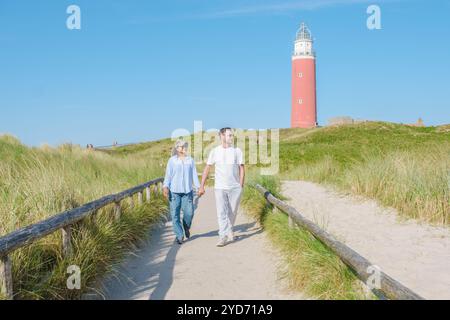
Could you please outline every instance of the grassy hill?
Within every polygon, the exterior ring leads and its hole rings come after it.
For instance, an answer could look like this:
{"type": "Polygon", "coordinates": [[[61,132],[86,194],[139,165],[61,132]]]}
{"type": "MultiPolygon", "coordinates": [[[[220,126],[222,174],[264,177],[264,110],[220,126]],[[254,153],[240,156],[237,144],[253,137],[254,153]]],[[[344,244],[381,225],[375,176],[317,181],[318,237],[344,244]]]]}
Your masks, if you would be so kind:
{"type": "MultiPolygon", "coordinates": [[[[280,179],[302,179],[332,186],[342,191],[359,194],[375,199],[380,203],[396,208],[401,216],[418,219],[425,222],[445,225],[449,225],[450,203],[450,125],[435,127],[417,127],[385,122],[368,122],[356,124],[308,129],[280,129],[280,172],[275,176],[259,176],[258,165],[248,165],[248,187],[244,189],[243,204],[247,212],[259,220],[274,243],[283,253],[288,277],[292,288],[317,299],[370,299],[375,298],[365,293],[352,271],[334,254],[326,246],[302,229],[289,229],[286,215],[269,214],[272,209],[255,189],[251,187],[252,183],[257,182],[262,184],[280,198],[280,179]]],[[[158,157],[158,161],[165,164],[172,142],[169,140],[119,148],[111,152],[123,155],[128,154],[158,157]]],[[[248,145],[246,151],[248,161],[248,145]]]]}
{"type": "Polygon", "coordinates": [[[396,208],[400,214],[408,218],[415,218],[429,223],[450,224],[450,193],[449,189],[450,169],[450,131],[447,126],[435,127],[415,127],[383,122],[370,122],[336,127],[327,127],[304,132],[302,136],[295,137],[289,129],[282,135],[280,149],[281,178],[301,179],[334,185],[340,190],[364,195],[377,200],[382,204],[396,208]]]}
{"type": "MultiPolygon", "coordinates": [[[[415,127],[383,122],[368,122],[359,124],[309,129],[280,129],[280,172],[275,177],[258,177],[258,165],[249,165],[248,182],[261,182],[277,195],[280,179],[303,179],[331,185],[341,190],[364,195],[397,209],[401,215],[447,226],[450,220],[450,125],[435,127],[415,127]]],[[[82,204],[110,193],[116,192],[162,175],[173,143],[168,139],[98,151],[86,150],[69,144],[56,147],[28,148],[11,136],[0,136],[0,236],[19,228],[41,220],[51,215],[82,204]]],[[[271,215],[265,225],[269,233],[282,247],[288,257],[288,264],[298,287],[320,297],[349,299],[361,297],[360,291],[354,289],[354,276],[342,263],[321,244],[305,233],[286,229],[285,217],[271,215]]],[[[155,198],[152,204],[133,209],[127,208],[122,221],[116,224],[109,218],[110,210],[105,208],[96,224],[81,223],[75,233],[75,262],[86,270],[82,281],[84,286],[106,270],[132,243],[143,236],[149,225],[158,219],[158,213],[167,210],[163,199],[155,198]]],[[[19,250],[12,255],[15,290],[20,298],[77,298],[81,293],[65,289],[66,267],[74,261],[67,261],[62,255],[60,233],[56,233],[33,245],[19,250]]],[[[263,219],[267,210],[265,203],[251,188],[245,188],[244,205],[249,212],[263,219]]],[[[203,165],[199,165],[197,170],[201,172],[203,165]]]]}
{"type": "MultiPolygon", "coordinates": [[[[306,129],[296,128],[280,130],[280,171],[277,177],[283,179],[302,179],[332,185],[341,190],[363,195],[377,200],[384,205],[396,208],[403,217],[415,218],[425,222],[446,225],[450,223],[450,193],[449,189],[450,157],[450,125],[434,127],[417,127],[385,122],[365,122],[357,124],[306,129]]],[[[170,151],[172,143],[170,139],[118,148],[107,152],[119,155],[137,155],[158,161],[164,166],[170,151]]],[[[253,172],[259,165],[248,166],[253,172]]]]}
{"type": "MultiPolygon", "coordinates": [[[[373,295],[366,294],[353,272],[329,249],[305,230],[289,228],[286,215],[270,214],[272,210],[265,200],[251,185],[256,182],[260,183],[280,198],[280,179],[302,179],[332,186],[342,191],[363,195],[374,199],[382,204],[396,208],[401,216],[441,225],[449,225],[450,203],[450,125],[435,127],[417,127],[385,122],[368,122],[357,124],[309,129],[280,129],[280,172],[275,176],[259,176],[258,165],[248,165],[248,187],[244,189],[243,204],[247,212],[259,220],[276,247],[283,253],[285,270],[292,288],[317,299],[374,299],[373,295]]],[[[164,164],[172,142],[166,140],[114,150],[119,154],[138,154],[150,156],[157,150],[159,160],[164,164]]],[[[248,161],[248,145],[246,151],[248,161]]]]}
{"type": "MultiPolygon", "coordinates": [[[[259,177],[254,169],[249,179],[249,183],[257,182],[263,185],[279,198],[283,199],[280,189],[280,179],[302,179],[330,185],[342,190],[371,197],[381,203],[395,207],[402,216],[417,218],[424,221],[447,225],[449,224],[450,197],[449,193],[450,173],[450,126],[420,128],[380,122],[373,122],[345,126],[308,129],[282,129],[280,135],[280,173],[276,176],[259,177]]],[[[317,299],[374,299],[374,295],[367,295],[353,272],[328,248],[305,230],[300,228],[289,228],[286,215],[271,214],[273,208],[265,200],[253,187],[244,188],[243,205],[248,213],[259,219],[274,244],[284,255],[284,271],[292,288],[317,299]]]]}

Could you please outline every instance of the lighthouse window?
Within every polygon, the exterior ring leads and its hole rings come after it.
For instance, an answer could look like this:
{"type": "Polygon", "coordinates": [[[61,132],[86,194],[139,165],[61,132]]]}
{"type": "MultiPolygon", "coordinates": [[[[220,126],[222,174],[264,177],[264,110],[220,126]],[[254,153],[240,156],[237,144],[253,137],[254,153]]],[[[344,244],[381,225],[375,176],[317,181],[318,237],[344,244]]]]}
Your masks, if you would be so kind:
{"type": "Polygon", "coordinates": [[[302,98],[301,100],[300,98],[298,101],[299,104],[302,104],[303,102],[302,98]]]}
{"type": "Polygon", "coordinates": [[[298,74],[299,78],[302,78],[303,77],[303,73],[301,72],[298,74]]]}

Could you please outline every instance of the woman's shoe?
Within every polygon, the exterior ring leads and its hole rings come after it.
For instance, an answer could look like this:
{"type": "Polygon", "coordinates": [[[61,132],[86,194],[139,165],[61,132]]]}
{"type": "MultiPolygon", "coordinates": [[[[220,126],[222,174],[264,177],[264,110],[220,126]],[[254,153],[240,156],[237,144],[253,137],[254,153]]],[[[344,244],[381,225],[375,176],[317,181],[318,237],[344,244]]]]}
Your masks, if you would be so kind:
{"type": "Polygon", "coordinates": [[[176,243],[180,245],[184,242],[183,241],[177,238],[176,239],[176,243]]]}
{"type": "Polygon", "coordinates": [[[190,232],[189,228],[185,227],[184,232],[187,239],[191,238],[190,237],[190,232]]]}

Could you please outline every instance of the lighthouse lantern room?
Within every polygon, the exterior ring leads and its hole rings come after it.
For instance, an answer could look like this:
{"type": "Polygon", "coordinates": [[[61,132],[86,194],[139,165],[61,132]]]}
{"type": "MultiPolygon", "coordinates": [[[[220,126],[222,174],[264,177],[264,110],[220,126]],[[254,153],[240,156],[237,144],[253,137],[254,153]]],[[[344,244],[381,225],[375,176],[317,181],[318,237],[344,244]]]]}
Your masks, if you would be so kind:
{"type": "Polygon", "coordinates": [[[291,127],[309,128],[317,126],[316,89],[316,77],[315,62],[316,60],[311,33],[305,24],[306,23],[302,23],[299,30],[297,31],[292,58],[292,95],[291,118],[291,127]]]}

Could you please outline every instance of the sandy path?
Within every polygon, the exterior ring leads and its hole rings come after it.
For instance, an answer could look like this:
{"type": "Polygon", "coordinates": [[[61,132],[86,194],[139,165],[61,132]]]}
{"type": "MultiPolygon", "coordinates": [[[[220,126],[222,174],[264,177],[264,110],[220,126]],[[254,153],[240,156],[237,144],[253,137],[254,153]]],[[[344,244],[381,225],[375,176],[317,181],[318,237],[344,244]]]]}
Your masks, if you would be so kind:
{"type": "Polygon", "coordinates": [[[310,182],[298,181],[284,181],[282,187],[282,194],[292,199],[287,202],[293,206],[309,219],[315,221],[326,230],[377,265],[385,272],[425,298],[432,299],[450,299],[450,229],[423,225],[413,221],[399,221],[398,217],[393,209],[380,208],[374,201],[352,196],[339,194],[331,189],[310,182]]]}
{"type": "Polygon", "coordinates": [[[146,243],[117,269],[120,275],[118,278],[109,277],[104,283],[106,299],[302,299],[301,295],[290,292],[286,289],[284,280],[277,278],[277,262],[282,261],[260,228],[240,211],[236,223],[236,233],[239,237],[235,242],[221,248],[214,246],[218,240],[217,231],[218,230],[213,189],[208,188],[205,195],[201,198],[194,218],[191,238],[181,246],[174,243],[175,239],[172,230],[171,222],[167,222],[155,227],[146,243]]]}

